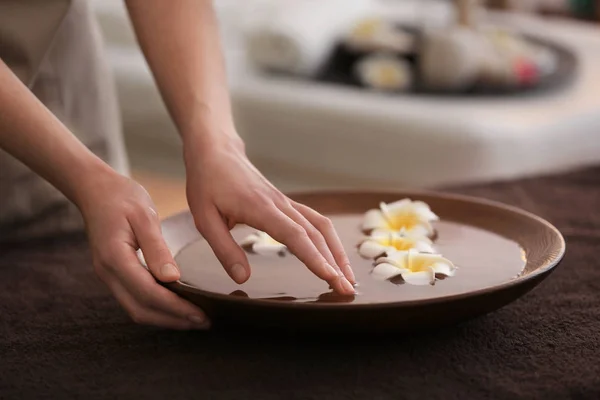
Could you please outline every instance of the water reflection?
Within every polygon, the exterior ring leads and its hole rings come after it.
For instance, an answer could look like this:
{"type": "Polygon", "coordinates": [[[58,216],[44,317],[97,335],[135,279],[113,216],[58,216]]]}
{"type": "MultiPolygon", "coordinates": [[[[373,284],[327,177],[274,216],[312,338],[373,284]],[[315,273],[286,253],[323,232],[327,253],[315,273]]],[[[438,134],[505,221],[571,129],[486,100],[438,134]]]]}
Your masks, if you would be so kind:
{"type": "MultiPolygon", "coordinates": [[[[277,296],[267,297],[258,297],[255,299],[264,300],[271,300],[292,302],[295,301],[302,301],[304,300],[309,303],[350,303],[354,301],[357,295],[341,295],[336,293],[332,291],[328,291],[319,295],[316,300],[296,298],[297,297],[290,296],[283,293],[277,296]]],[[[232,296],[247,298],[251,298],[248,294],[242,290],[235,290],[229,294],[232,296]]]]}

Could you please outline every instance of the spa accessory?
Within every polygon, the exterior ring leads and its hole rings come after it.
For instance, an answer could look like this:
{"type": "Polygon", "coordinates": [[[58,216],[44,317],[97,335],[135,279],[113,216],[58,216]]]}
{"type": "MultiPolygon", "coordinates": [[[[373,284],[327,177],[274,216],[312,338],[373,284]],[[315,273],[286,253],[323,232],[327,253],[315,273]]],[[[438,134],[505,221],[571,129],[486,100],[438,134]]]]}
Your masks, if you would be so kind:
{"type": "Polygon", "coordinates": [[[408,284],[417,285],[433,285],[436,280],[436,275],[441,275],[449,278],[455,274],[456,268],[451,261],[437,254],[432,254],[420,253],[416,250],[412,249],[407,251],[398,251],[390,254],[377,260],[377,264],[372,272],[373,278],[381,280],[387,280],[399,276],[408,284]]]}
{"type": "Polygon", "coordinates": [[[475,12],[481,9],[480,0],[454,0],[457,17],[457,24],[460,26],[469,28],[475,25],[475,12]]]}
{"type": "Polygon", "coordinates": [[[381,91],[398,91],[408,89],[412,83],[412,74],[411,69],[408,63],[393,55],[387,54],[376,54],[366,57],[357,64],[356,69],[356,73],[360,81],[365,87],[381,91]]]}
{"type": "Polygon", "coordinates": [[[348,33],[344,39],[344,43],[350,50],[362,52],[389,52],[397,54],[407,54],[414,51],[415,41],[415,35],[397,28],[392,21],[379,17],[363,18],[356,23],[348,33]]]}
{"type": "Polygon", "coordinates": [[[508,83],[532,83],[528,80],[537,80],[540,76],[552,74],[556,69],[558,62],[556,53],[544,46],[538,45],[524,38],[517,33],[509,31],[505,29],[495,27],[486,29],[481,33],[486,40],[488,51],[483,54],[486,64],[507,65],[510,73],[508,77],[508,83]],[[528,74],[523,74],[523,66],[528,66],[532,71],[528,74]]]}
{"type": "Polygon", "coordinates": [[[257,231],[240,241],[239,244],[242,248],[249,252],[257,254],[270,256],[275,255],[284,256],[286,252],[287,248],[284,244],[280,243],[275,240],[265,232],[257,231]]]}
{"type": "Polygon", "coordinates": [[[374,209],[370,210],[365,214],[362,226],[362,231],[368,234],[375,230],[391,231],[406,235],[415,236],[433,236],[434,232],[431,222],[439,219],[437,215],[431,211],[430,207],[425,203],[421,201],[414,201],[407,198],[388,204],[382,202],[379,209],[374,209]]]}
{"type": "Polygon", "coordinates": [[[475,84],[481,70],[481,55],[485,48],[485,42],[482,36],[477,34],[474,30],[462,27],[457,27],[452,29],[427,32],[424,36],[420,52],[420,58],[419,67],[423,85],[429,89],[440,90],[462,90],[475,84]]]}
{"type": "MultiPolygon", "coordinates": [[[[331,219],[344,247],[351,250],[361,239],[359,228],[369,207],[381,201],[390,202],[400,198],[417,199],[431,205],[441,218],[435,225],[441,240],[434,244],[437,250],[460,267],[460,274],[431,286],[395,285],[391,282],[372,279],[372,262],[351,251],[347,254],[360,286],[356,296],[341,296],[333,294],[327,283],[317,278],[295,257],[275,257],[249,256],[253,276],[241,286],[231,279],[209,245],[198,233],[192,215],[188,212],[172,216],[162,222],[163,234],[181,271],[181,280],[164,285],[205,310],[216,327],[243,327],[247,329],[268,328],[273,332],[307,330],[318,332],[383,332],[434,329],[490,312],[520,297],[547,277],[563,256],[565,243],[559,232],[551,224],[532,214],[495,202],[450,194],[414,192],[355,192],[343,192],[290,194],[291,199],[314,209],[331,219]]],[[[239,224],[230,233],[238,242],[256,230],[239,224]]]]}
{"type": "Polygon", "coordinates": [[[498,28],[487,28],[479,30],[458,27],[450,30],[443,30],[427,33],[424,38],[419,66],[424,85],[428,88],[446,90],[463,90],[478,84],[486,86],[513,87],[531,86],[537,84],[541,78],[554,74],[558,65],[557,53],[545,46],[537,44],[517,33],[498,28]]]}
{"type": "Polygon", "coordinates": [[[268,1],[265,9],[252,21],[246,29],[247,54],[251,63],[262,69],[279,71],[307,76],[313,75],[323,64],[331,52],[336,43],[356,20],[367,13],[371,4],[371,0],[329,0],[325,1],[317,0],[278,1],[268,1]]]}
{"type": "Polygon", "coordinates": [[[424,236],[409,236],[394,232],[375,230],[358,245],[358,253],[364,258],[374,260],[397,251],[406,251],[412,249],[426,253],[434,253],[435,251],[432,245],[432,241],[428,238],[424,236]]]}

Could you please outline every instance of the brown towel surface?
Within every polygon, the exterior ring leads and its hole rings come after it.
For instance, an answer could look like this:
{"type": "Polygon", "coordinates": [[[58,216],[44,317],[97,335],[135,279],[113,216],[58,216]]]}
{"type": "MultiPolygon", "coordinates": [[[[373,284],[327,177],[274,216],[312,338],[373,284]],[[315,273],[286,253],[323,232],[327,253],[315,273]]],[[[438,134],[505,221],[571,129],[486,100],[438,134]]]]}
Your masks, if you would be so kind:
{"type": "Polygon", "coordinates": [[[0,399],[56,398],[257,399],[482,399],[600,399],[600,167],[556,176],[462,188],[454,191],[495,199],[535,212],[555,224],[564,233],[568,248],[564,261],[554,274],[528,295],[498,311],[462,325],[420,335],[379,337],[284,337],[243,332],[170,332],[133,325],[93,274],[88,250],[83,236],[57,238],[52,241],[0,249],[0,399]]]}

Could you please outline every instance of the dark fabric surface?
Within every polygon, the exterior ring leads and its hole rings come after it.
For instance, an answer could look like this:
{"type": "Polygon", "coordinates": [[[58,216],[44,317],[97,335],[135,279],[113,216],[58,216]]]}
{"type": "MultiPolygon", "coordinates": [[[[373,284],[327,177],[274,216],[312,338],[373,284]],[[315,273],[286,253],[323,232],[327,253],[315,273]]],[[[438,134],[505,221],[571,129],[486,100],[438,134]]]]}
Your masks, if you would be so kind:
{"type": "Polygon", "coordinates": [[[456,191],[503,201],[536,213],[550,220],[564,233],[568,245],[566,257],[555,273],[528,295],[498,311],[462,325],[424,334],[376,337],[296,337],[238,332],[170,332],[133,325],[93,274],[85,240],[78,235],[25,246],[0,249],[0,398],[98,398],[307,399],[561,399],[600,399],[600,199],[600,167],[558,176],[464,188],[456,191]]]}

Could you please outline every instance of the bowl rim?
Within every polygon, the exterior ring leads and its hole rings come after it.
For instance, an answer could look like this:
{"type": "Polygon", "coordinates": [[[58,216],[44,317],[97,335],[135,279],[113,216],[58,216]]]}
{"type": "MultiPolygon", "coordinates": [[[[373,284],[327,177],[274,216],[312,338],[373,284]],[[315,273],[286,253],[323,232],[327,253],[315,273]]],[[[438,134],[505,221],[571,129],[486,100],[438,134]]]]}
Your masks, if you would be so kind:
{"type": "MultiPolygon", "coordinates": [[[[552,242],[557,244],[555,254],[543,263],[528,273],[524,274],[505,282],[461,293],[423,299],[392,302],[370,303],[329,303],[307,302],[286,302],[269,299],[258,299],[235,296],[213,292],[198,288],[178,280],[179,281],[163,284],[172,290],[200,295],[209,299],[224,302],[271,308],[323,310],[398,308],[406,308],[454,302],[515,288],[552,272],[564,257],[566,250],[566,243],[564,237],[556,227],[546,220],[530,212],[517,207],[493,200],[466,195],[427,190],[387,190],[383,191],[369,190],[318,190],[291,192],[285,194],[292,199],[312,196],[327,196],[370,195],[414,197],[435,197],[445,200],[451,200],[475,203],[481,205],[494,208],[499,208],[518,215],[542,226],[553,236],[552,242]]],[[[178,218],[183,218],[189,215],[189,209],[175,214],[163,220],[163,224],[178,218]]],[[[174,255],[189,245],[189,243],[177,249],[174,255]]]]}

